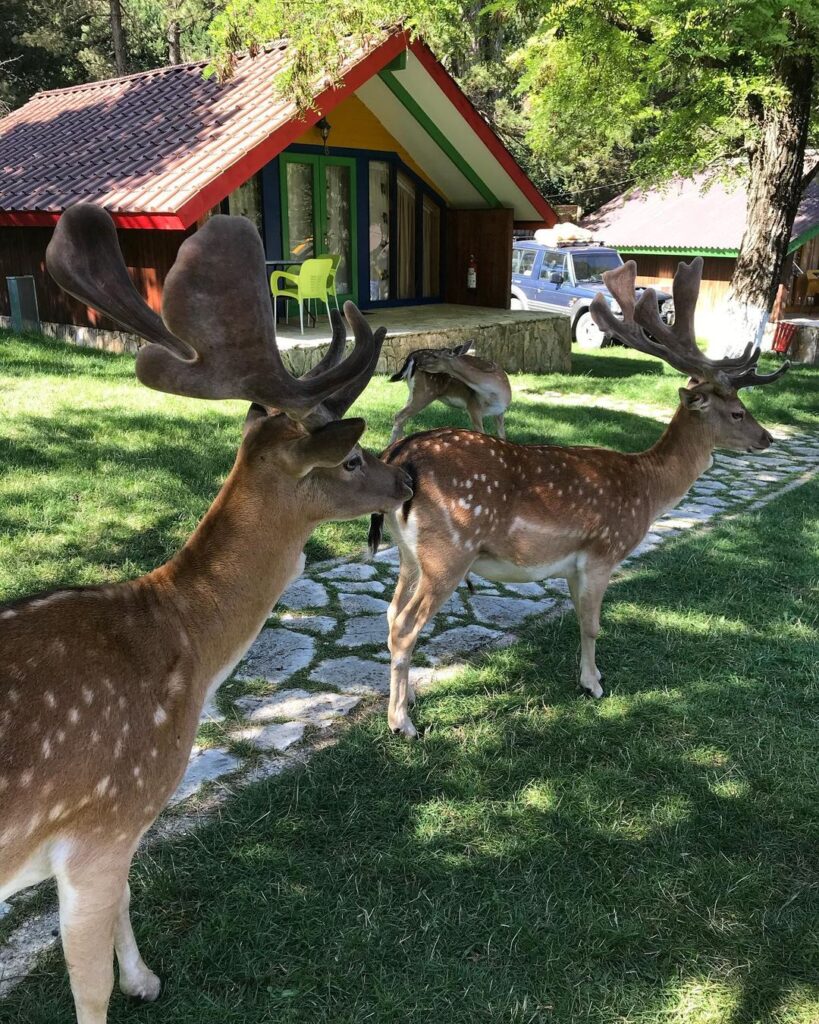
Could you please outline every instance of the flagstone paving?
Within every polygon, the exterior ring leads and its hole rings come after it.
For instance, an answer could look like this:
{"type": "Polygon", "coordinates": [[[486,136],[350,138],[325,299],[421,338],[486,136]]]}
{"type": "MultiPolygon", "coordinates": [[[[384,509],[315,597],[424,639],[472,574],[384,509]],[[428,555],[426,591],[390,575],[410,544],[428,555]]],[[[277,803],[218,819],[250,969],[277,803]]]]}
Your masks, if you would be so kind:
{"type": "MultiPolygon", "coordinates": [[[[192,806],[191,799],[205,797],[211,788],[275,773],[306,756],[304,745],[389,691],[389,656],[386,650],[386,611],[397,576],[399,559],[394,547],[379,552],[374,559],[314,565],[285,591],[267,623],[232,677],[203,712],[201,730],[184,777],[170,804],[177,814],[192,806]]],[[[472,576],[475,593],[460,589],[444,606],[419,640],[410,681],[423,687],[440,674],[458,669],[457,662],[515,641],[518,626],[535,616],[552,616],[572,610],[565,580],[503,585],[472,576]]],[[[776,455],[748,457],[717,453],[713,465],[677,507],[657,521],[639,547],[624,561],[624,569],[648,552],[685,530],[704,527],[713,521],[761,507],[784,490],[806,483],[819,469],[819,435],[783,431],[776,434],[776,455]]],[[[29,952],[14,960],[15,943],[31,943],[32,922],[24,920],[5,942],[4,962],[16,964],[15,977],[22,976],[31,964],[29,952]]],[[[50,937],[50,911],[41,916],[41,934],[50,937]]],[[[0,906],[1,919],[23,894],[0,906]]],[[[0,996],[11,987],[0,969],[0,996]]],[[[657,417],[657,408],[646,406],[646,413],[657,417]]],[[[631,412],[638,411],[633,404],[619,403],[631,412]]],[[[617,405],[596,400],[585,404],[617,405]]]]}

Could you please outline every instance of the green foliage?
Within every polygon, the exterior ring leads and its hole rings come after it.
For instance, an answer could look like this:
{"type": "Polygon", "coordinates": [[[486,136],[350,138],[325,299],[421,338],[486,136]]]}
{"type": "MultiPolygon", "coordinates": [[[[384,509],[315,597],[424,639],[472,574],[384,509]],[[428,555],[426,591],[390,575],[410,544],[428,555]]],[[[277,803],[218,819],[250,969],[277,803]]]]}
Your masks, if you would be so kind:
{"type": "MultiPolygon", "coordinates": [[[[730,0],[717,4],[692,0],[625,0],[617,3],[583,0],[545,1],[539,28],[514,58],[522,74],[520,85],[532,122],[530,142],[545,157],[547,166],[578,187],[593,177],[601,165],[622,165],[622,154],[633,153],[632,174],[639,180],[653,185],[675,174],[686,176],[704,170],[727,175],[748,166],[734,158],[752,153],[760,128],[760,112],[774,109],[786,99],[781,77],[782,62],[814,53],[819,45],[819,7],[811,0],[730,0]]],[[[514,9],[514,0],[499,0],[514,9]]]]}
{"type": "Polygon", "coordinates": [[[784,99],[779,70],[782,60],[816,52],[819,47],[819,6],[812,0],[726,0],[717,4],[701,0],[377,0],[328,0],[322,4],[291,0],[230,0],[211,28],[216,53],[215,68],[229,74],[233,50],[287,35],[295,55],[294,66],[278,86],[303,108],[310,107],[318,74],[336,75],[345,46],[371,38],[379,27],[401,21],[414,33],[421,33],[538,184],[589,206],[615,193],[624,179],[656,184],[677,173],[686,175],[705,169],[725,176],[746,168],[734,158],[751,153],[760,128],[755,112],[774,107],[784,99]],[[619,186],[600,193],[601,181],[619,186]]]}
{"type": "MultiPolygon", "coordinates": [[[[35,92],[115,76],[109,0],[64,0],[56,4],[47,0],[0,0],[0,114],[23,103],[35,92]]],[[[182,56],[185,61],[207,57],[209,41],[207,26],[223,5],[221,0],[123,0],[122,9],[129,71],[135,72],[161,66],[168,62],[167,28],[172,20],[179,21],[182,56]]]]}

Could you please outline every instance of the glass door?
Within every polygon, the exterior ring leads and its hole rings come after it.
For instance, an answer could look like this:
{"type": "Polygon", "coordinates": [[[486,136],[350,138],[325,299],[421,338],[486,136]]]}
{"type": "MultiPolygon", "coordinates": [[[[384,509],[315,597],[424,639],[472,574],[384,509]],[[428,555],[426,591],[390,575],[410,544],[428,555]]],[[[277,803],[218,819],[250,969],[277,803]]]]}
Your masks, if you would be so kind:
{"type": "Polygon", "coordinates": [[[340,259],[336,279],[336,287],[339,303],[347,299],[357,299],[356,204],[355,159],[307,154],[282,154],[281,164],[283,251],[298,260],[321,255],[338,255],[340,259]]]}

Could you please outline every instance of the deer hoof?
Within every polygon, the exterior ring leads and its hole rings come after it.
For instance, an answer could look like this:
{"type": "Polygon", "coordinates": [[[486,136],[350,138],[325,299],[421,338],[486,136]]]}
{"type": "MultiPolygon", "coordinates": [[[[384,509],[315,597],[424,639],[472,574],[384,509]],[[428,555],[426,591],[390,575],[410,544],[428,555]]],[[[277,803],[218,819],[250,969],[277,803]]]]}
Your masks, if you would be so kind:
{"type": "Polygon", "coordinates": [[[595,698],[603,698],[604,692],[599,682],[595,679],[593,680],[581,680],[581,686],[586,693],[595,698]]]}
{"type": "Polygon", "coordinates": [[[408,739],[415,739],[418,735],[417,730],[407,714],[391,718],[389,723],[391,731],[394,735],[401,735],[408,739]]]}
{"type": "Polygon", "coordinates": [[[127,979],[120,978],[120,989],[124,995],[133,999],[145,1002],[154,1002],[158,997],[161,990],[161,982],[158,976],[146,968],[144,972],[137,978],[127,979]]]}

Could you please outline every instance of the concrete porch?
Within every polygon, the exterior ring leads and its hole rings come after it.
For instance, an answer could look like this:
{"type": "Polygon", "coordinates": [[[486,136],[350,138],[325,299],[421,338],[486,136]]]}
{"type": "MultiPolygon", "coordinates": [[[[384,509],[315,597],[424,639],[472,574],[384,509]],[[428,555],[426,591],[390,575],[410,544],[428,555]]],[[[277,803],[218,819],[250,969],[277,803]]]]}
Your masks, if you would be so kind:
{"type": "MultiPolygon", "coordinates": [[[[402,365],[408,353],[417,348],[450,347],[472,339],[477,354],[497,362],[508,372],[548,373],[569,371],[571,362],[571,337],[569,319],[556,314],[450,304],[433,304],[364,311],[374,330],[386,325],[388,332],[377,369],[378,373],[393,373],[402,365]]],[[[278,346],[292,373],[300,375],[310,369],[323,355],[330,341],[330,328],[325,313],[319,313],[315,327],[305,326],[304,335],[300,334],[298,319],[291,315],[289,325],[281,318],[277,327],[278,346]]]]}

